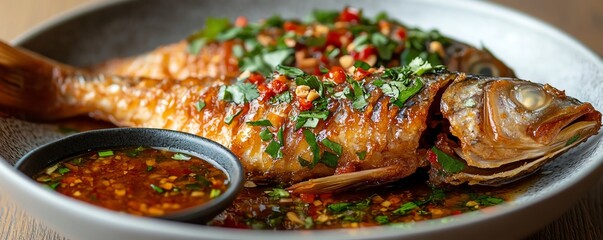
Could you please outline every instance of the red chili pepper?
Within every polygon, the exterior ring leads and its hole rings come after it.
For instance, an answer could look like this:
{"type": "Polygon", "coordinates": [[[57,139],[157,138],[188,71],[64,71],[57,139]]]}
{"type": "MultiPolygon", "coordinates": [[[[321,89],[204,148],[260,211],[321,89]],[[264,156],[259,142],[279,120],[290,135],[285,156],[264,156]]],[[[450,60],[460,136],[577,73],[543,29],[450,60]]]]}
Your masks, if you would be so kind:
{"type": "Polygon", "coordinates": [[[319,194],[319,198],[322,200],[326,200],[332,197],[332,193],[321,193],[323,194],[319,194]]]}
{"type": "Polygon", "coordinates": [[[257,88],[260,95],[259,100],[262,101],[266,99],[268,99],[276,95],[266,84],[259,84],[257,88]]]}
{"type": "Polygon", "coordinates": [[[286,31],[291,31],[295,32],[299,34],[303,34],[305,31],[305,27],[298,24],[294,22],[290,21],[286,21],[283,25],[283,29],[286,31]]]}
{"type": "Polygon", "coordinates": [[[249,77],[247,79],[250,83],[258,85],[264,84],[265,80],[264,76],[258,73],[251,73],[249,77]]]}
{"type": "Polygon", "coordinates": [[[354,74],[354,78],[355,80],[359,81],[365,78],[371,74],[369,71],[363,69],[358,67],[355,71],[354,74]]]}
{"type": "Polygon", "coordinates": [[[440,168],[440,165],[437,159],[437,155],[431,150],[428,150],[427,152],[427,156],[428,160],[433,167],[440,168]]]}
{"type": "Polygon", "coordinates": [[[360,20],[360,12],[356,9],[347,7],[343,9],[343,10],[340,14],[338,20],[340,21],[354,23],[358,23],[360,20]]]}
{"type": "Polygon", "coordinates": [[[316,195],[315,194],[301,193],[299,196],[302,202],[309,203],[313,203],[315,199],[316,195]]]}
{"type": "Polygon", "coordinates": [[[326,41],[325,46],[332,45],[339,48],[343,45],[342,40],[343,38],[346,42],[346,44],[350,42],[352,36],[350,32],[344,29],[339,29],[335,30],[332,30],[327,33],[326,41]]]}
{"type": "Polygon", "coordinates": [[[376,55],[378,52],[376,48],[371,46],[367,46],[369,47],[366,47],[362,50],[359,52],[354,51],[350,51],[349,54],[356,60],[366,60],[369,56],[374,55],[376,55]]]}
{"type": "Polygon", "coordinates": [[[274,93],[279,94],[288,89],[287,80],[285,76],[282,75],[275,79],[271,82],[269,87],[271,88],[274,93]]]}
{"type": "Polygon", "coordinates": [[[299,105],[299,109],[303,111],[310,110],[313,106],[312,102],[311,101],[307,101],[306,98],[297,98],[298,100],[299,105]]]}
{"type": "Polygon", "coordinates": [[[460,210],[455,210],[450,213],[453,215],[457,215],[462,214],[462,211],[460,210]]]}
{"type": "Polygon", "coordinates": [[[333,66],[327,74],[327,77],[333,80],[335,83],[340,84],[345,82],[346,78],[345,70],[342,67],[338,66],[333,66]]]}
{"type": "Polygon", "coordinates": [[[397,33],[397,35],[400,39],[401,40],[405,40],[407,35],[406,29],[405,29],[401,27],[397,30],[396,35],[397,33]]]}
{"type": "Polygon", "coordinates": [[[235,25],[237,27],[243,27],[247,26],[248,22],[247,18],[243,16],[240,16],[236,18],[234,26],[235,25]]]}

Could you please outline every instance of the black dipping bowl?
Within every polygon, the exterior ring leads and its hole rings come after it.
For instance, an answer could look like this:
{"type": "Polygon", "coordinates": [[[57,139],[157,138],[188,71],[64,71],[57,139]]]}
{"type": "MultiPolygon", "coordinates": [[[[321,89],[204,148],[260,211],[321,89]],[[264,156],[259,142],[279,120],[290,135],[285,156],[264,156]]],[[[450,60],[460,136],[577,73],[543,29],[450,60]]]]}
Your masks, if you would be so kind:
{"type": "Polygon", "coordinates": [[[225,209],[233,202],[243,183],[243,170],[238,158],[229,150],[216,142],[191,134],[168,130],[144,128],[116,128],[91,131],[75,134],[39,147],[22,157],[15,166],[19,170],[28,176],[33,177],[48,167],[66,159],[89,152],[114,148],[142,146],[166,148],[171,151],[181,152],[198,157],[212,164],[222,170],[227,174],[230,183],[226,191],[218,197],[206,203],[174,213],[158,217],[164,219],[196,223],[205,223],[210,220],[225,209]]]}

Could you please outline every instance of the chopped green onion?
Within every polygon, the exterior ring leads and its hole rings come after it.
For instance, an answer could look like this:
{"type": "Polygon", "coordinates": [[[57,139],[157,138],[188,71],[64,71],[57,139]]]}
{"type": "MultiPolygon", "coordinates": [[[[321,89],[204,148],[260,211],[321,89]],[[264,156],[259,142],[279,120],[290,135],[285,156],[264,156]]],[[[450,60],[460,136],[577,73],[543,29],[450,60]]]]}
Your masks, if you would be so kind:
{"type": "Polygon", "coordinates": [[[201,100],[197,102],[196,101],[195,106],[196,110],[199,111],[203,110],[205,108],[206,104],[204,100],[201,100]]]}
{"type": "Polygon", "coordinates": [[[265,119],[264,120],[252,121],[245,122],[249,125],[254,126],[269,126],[269,127],[273,126],[269,120],[265,119]]]}
{"type": "Polygon", "coordinates": [[[309,146],[313,154],[313,159],[312,163],[315,164],[319,162],[320,158],[320,149],[317,142],[315,135],[310,130],[306,129],[304,129],[303,132],[302,132],[305,138],[305,140],[309,146]]]}
{"type": "Polygon", "coordinates": [[[273,199],[287,198],[290,197],[290,193],[287,191],[283,189],[279,188],[274,188],[270,191],[269,191],[264,192],[273,199]]]}
{"type": "Polygon", "coordinates": [[[322,140],[321,143],[334,152],[339,156],[343,155],[342,154],[342,147],[341,145],[326,138],[322,140]]]}
{"type": "Polygon", "coordinates": [[[275,136],[267,129],[262,130],[259,134],[260,138],[264,141],[272,140],[271,139],[275,136]]]}
{"type": "Polygon", "coordinates": [[[175,153],[172,157],[172,159],[177,160],[184,160],[184,161],[192,159],[191,158],[191,157],[187,155],[180,153],[175,153]]]}
{"type": "Polygon", "coordinates": [[[407,202],[399,207],[399,208],[392,212],[395,214],[401,215],[405,215],[409,213],[409,211],[410,211],[418,207],[418,206],[416,203],[412,202],[407,202]]]}
{"type": "Polygon", "coordinates": [[[224,121],[226,124],[230,124],[236,116],[237,117],[240,113],[241,115],[242,110],[238,110],[235,114],[227,116],[224,120],[224,121]]]}
{"type": "Polygon", "coordinates": [[[147,172],[153,171],[152,170],[155,168],[152,166],[147,166],[147,170],[146,168],[147,172]]]}
{"type": "Polygon", "coordinates": [[[164,191],[163,189],[153,184],[150,184],[150,187],[155,191],[158,193],[163,193],[164,191]]]}
{"type": "Polygon", "coordinates": [[[221,190],[217,189],[212,189],[210,193],[210,198],[215,198],[219,196],[221,194],[221,190]]]}
{"type": "Polygon", "coordinates": [[[389,216],[381,215],[380,216],[376,216],[375,219],[376,222],[381,225],[389,223],[390,221],[388,217],[389,216]]]}
{"type": "Polygon", "coordinates": [[[105,157],[114,156],[114,152],[112,150],[109,150],[105,151],[99,151],[98,153],[99,157],[105,157]]]}
{"type": "Polygon", "coordinates": [[[360,160],[364,160],[367,154],[367,151],[360,151],[362,152],[357,152],[356,154],[360,160]]]}
{"type": "Polygon", "coordinates": [[[276,141],[272,140],[266,148],[265,151],[265,153],[269,154],[273,159],[278,159],[282,158],[283,154],[281,148],[281,144],[276,141]]]}
{"type": "Polygon", "coordinates": [[[66,167],[61,167],[63,168],[59,168],[58,171],[61,175],[65,175],[63,174],[70,172],[70,169],[66,167]]]}
{"type": "Polygon", "coordinates": [[[358,60],[354,63],[354,67],[363,69],[364,70],[368,70],[372,67],[369,64],[363,61],[358,60]]]}
{"type": "Polygon", "coordinates": [[[320,162],[331,168],[333,168],[337,167],[338,163],[338,160],[339,156],[330,152],[324,151],[326,152],[323,152],[320,162]]]}
{"type": "Polygon", "coordinates": [[[196,183],[191,183],[193,184],[186,184],[185,187],[187,189],[194,190],[198,190],[202,189],[202,186],[201,185],[196,183]]]}
{"type": "Polygon", "coordinates": [[[49,184],[45,185],[52,189],[56,189],[60,184],[60,182],[57,182],[49,184]]]}
{"type": "Polygon", "coordinates": [[[276,65],[276,71],[283,75],[284,75],[290,78],[294,78],[299,77],[305,75],[305,73],[300,69],[295,67],[291,67],[282,65],[278,65],[277,67],[276,65]]]}

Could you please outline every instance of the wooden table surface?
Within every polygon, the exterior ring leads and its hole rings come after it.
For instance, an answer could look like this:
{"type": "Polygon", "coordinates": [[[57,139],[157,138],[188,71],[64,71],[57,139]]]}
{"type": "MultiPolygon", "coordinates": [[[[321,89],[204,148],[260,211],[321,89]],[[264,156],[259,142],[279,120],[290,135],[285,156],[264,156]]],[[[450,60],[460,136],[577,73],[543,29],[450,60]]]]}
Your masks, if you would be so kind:
{"type": "MultiPolygon", "coordinates": [[[[558,0],[495,0],[493,1],[522,11],[548,22],[575,37],[596,52],[603,57],[603,0],[578,0],[574,1],[558,0]]],[[[527,238],[528,239],[585,239],[598,240],[603,239],[603,177],[596,185],[591,188],[585,196],[561,217],[527,238]]],[[[7,41],[16,37],[31,27],[64,11],[75,7],[99,1],[95,0],[0,0],[0,39],[7,41]]],[[[0,193],[0,239],[49,239],[53,240],[65,238],[50,229],[33,219],[2,197],[4,193],[0,193]]]]}

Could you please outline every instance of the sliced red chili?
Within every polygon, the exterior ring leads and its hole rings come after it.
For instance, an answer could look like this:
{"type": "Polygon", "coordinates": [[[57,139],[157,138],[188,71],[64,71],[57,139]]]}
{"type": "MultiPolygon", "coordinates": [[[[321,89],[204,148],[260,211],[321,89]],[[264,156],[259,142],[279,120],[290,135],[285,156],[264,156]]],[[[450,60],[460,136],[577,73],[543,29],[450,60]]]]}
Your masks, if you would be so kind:
{"type": "Polygon", "coordinates": [[[282,75],[277,78],[273,80],[270,83],[270,88],[274,93],[279,94],[287,90],[289,87],[287,84],[287,80],[285,76],[282,75]]]}
{"type": "Polygon", "coordinates": [[[354,23],[358,23],[360,20],[360,11],[357,9],[347,7],[343,9],[343,10],[340,14],[338,20],[340,21],[354,23]]]}
{"type": "Polygon", "coordinates": [[[345,82],[346,78],[345,70],[342,67],[338,66],[332,66],[330,70],[327,75],[328,78],[332,79],[335,83],[340,84],[345,82]]]}
{"type": "Polygon", "coordinates": [[[368,71],[361,68],[356,68],[355,72],[354,73],[354,79],[358,81],[363,79],[370,75],[371,73],[368,71]]]}
{"type": "Polygon", "coordinates": [[[313,106],[312,102],[311,101],[307,101],[306,98],[296,98],[298,99],[299,109],[303,111],[310,110],[313,106]]]}
{"type": "Polygon", "coordinates": [[[259,85],[263,84],[265,81],[265,79],[263,75],[258,73],[251,73],[249,77],[247,79],[250,83],[254,84],[259,85]]]}

